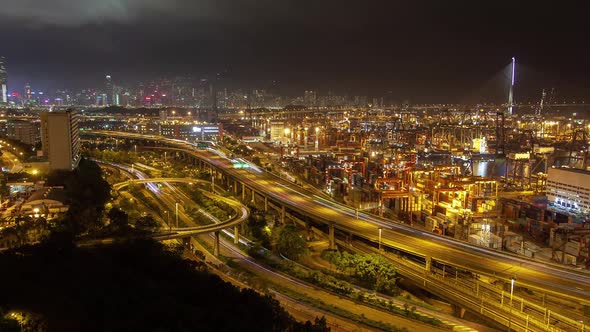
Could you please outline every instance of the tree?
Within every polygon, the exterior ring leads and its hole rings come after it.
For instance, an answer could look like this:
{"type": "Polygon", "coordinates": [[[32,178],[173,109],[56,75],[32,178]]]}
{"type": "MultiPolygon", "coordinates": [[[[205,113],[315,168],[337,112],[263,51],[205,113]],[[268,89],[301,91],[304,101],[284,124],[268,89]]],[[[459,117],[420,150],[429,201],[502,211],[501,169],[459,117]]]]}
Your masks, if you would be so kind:
{"type": "Polygon", "coordinates": [[[7,181],[6,177],[3,173],[1,174],[0,175],[0,199],[3,199],[9,195],[9,189],[7,185],[7,181]]]}
{"type": "Polygon", "coordinates": [[[148,214],[149,215],[142,216],[135,221],[135,225],[136,227],[141,229],[152,230],[152,231],[156,229],[160,226],[158,222],[156,221],[152,215],[148,214]]]}
{"type": "Polygon", "coordinates": [[[387,294],[396,294],[398,291],[397,284],[398,278],[397,271],[393,265],[383,257],[377,254],[362,255],[336,252],[326,252],[324,257],[337,266],[337,270],[343,273],[354,277],[359,284],[387,294]]]}
{"type": "Polygon", "coordinates": [[[254,156],[252,159],[252,161],[255,165],[260,166],[262,166],[261,160],[259,156],[254,156]]]}
{"type": "Polygon", "coordinates": [[[252,212],[246,222],[246,235],[252,236],[255,239],[260,242],[261,246],[268,247],[270,244],[269,233],[266,231],[268,228],[263,214],[259,213],[256,209],[251,209],[252,212]]]}
{"type": "Polygon", "coordinates": [[[110,220],[112,225],[120,229],[128,226],[128,215],[122,210],[116,207],[114,207],[108,212],[108,216],[110,220]]]}
{"type": "Polygon", "coordinates": [[[308,249],[306,241],[300,233],[299,229],[295,226],[291,225],[287,225],[278,228],[274,228],[278,231],[278,236],[276,242],[276,248],[278,252],[292,259],[297,260],[304,256],[308,253],[308,249]]]}
{"type": "MultiPolygon", "coordinates": [[[[55,244],[45,244],[28,247],[17,253],[8,252],[0,254],[0,265],[13,273],[0,273],[1,310],[17,309],[23,312],[35,312],[45,321],[46,331],[223,331],[326,331],[317,329],[306,329],[298,323],[281,307],[276,299],[262,295],[251,289],[240,290],[207,271],[206,264],[189,261],[166,249],[162,244],[149,240],[136,240],[103,246],[81,248],[72,245],[69,253],[55,250],[55,244]],[[88,287],[88,285],[100,285],[100,287],[88,287]]],[[[3,325],[3,315],[0,311],[0,331],[10,330],[3,325]]],[[[313,326],[323,325],[320,321],[313,326]]]]}
{"type": "Polygon", "coordinates": [[[70,227],[72,231],[78,234],[96,230],[103,226],[100,218],[104,209],[105,203],[109,200],[111,189],[109,184],[103,179],[100,167],[93,161],[83,158],[80,162],[78,168],[73,171],[54,171],[49,174],[47,180],[47,184],[51,186],[64,186],[64,190],[70,207],[67,213],[62,219],[62,226],[70,227]]]}

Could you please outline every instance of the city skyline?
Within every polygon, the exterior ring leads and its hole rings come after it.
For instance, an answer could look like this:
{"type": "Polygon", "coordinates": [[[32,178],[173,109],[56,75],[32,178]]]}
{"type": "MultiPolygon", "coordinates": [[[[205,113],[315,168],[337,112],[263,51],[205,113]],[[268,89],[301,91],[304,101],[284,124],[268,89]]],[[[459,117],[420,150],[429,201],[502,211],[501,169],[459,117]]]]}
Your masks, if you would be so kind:
{"type": "Polygon", "coordinates": [[[590,65],[587,14],[574,2],[543,3],[530,1],[254,0],[61,0],[0,2],[0,267],[0,331],[358,331],[590,331],[590,65]]]}
{"type": "Polygon", "coordinates": [[[125,84],[162,77],[182,75],[213,78],[217,73],[223,73],[225,83],[233,88],[264,89],[275,88],[279,94],[297,95],[306,90],[332,91],[341,94],[379,96],[390,93],[397,99],[425,103],[456,103],[477,100],[482,102],[503,100],[493,83],[514,55],[519,59],[516,99],[539,99],[542,89],[555,88],[563,98],[583,100],[590,95],[585,83],[590,63],[584,56],[588,47],[583,43],[584,25],[574,7],[565,4],[550,8],[522,3],[510,6],[504,1],[477,7],[461,1],[442,5],[434,3],[398,4],[377,1],[356,6],[349,2],[325,2],[311,6],[288,1],[279,3],[246,1],[237,4],[226,1],[174,2],[164,6],[155,2],[111,1],[99,4],[82,3],[69,8],[60,2],[48,2],[29,13],[15,5],[0,12],[7,47],[2,49],[7,62],[10,90],[20,89],[28,81],[42,89],[98,87],[106,73],[125,84]]]}

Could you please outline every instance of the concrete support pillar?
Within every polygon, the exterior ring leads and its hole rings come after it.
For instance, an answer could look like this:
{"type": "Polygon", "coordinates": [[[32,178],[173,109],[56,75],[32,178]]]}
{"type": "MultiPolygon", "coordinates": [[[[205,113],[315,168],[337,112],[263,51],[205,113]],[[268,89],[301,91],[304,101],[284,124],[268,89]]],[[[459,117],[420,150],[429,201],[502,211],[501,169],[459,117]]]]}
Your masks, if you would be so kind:
{"type": "Polygon", "coordinates": [[[245,201],[246,187],[244,183],[242,183],[242,201],[245,201]]]}
{"type": "Polygon", "coordinates": [[[286,210],[284,205],[281,205],[281,224],[284,224],[285,222],[286,210]]]}
{"type": "Polygon", "coordinates": [[[454,311],[456,317],[463,318],[466,311],[466,309],[462,307],[456,305],[452,305],[452,307],[454,311]]]}
{"type": "Polygon", "coordinates": [[[239,244],[239,228],[236,224],[236,226],[234,226],[234,244],[239,244]]]}
{"type": "Polygon", "coordinates": [[[329,249],[331,250],[335,250],[336,248],[335,241],[335,237],[334,232],[335,234],[334,224],[330,224],[329,227],[329,249]]]}
{"type": "Polygon", "coordinates": [[[252,204],[255,206],[256,201],[255,200],[256,194],[254,189],[252,189],[252,204]]]}
{"type": "Polygon", "coordinates": [[[268,210],[268,197],[266,196],[264,196],[264,211],[267,212],[268,210]]]}
{"type": "Polygon", "coordinates": [[[217,257],[220,255],[220,238],[219,231],[215,231],[217,232],[214,232],[214,244],[213,255],[217,257]]]}
{"type": "Polygon", "coordinates": [[[425,259],[425,272],[428,273],[431,271],[432,259],[430,256],[426,256],[425,259]]]}
{"type": "Polygon", "coordinates": [[[184,247],[190,249],[190,244],[191,238],[189,237],[184,237],[183,239],[182,237],[182,242],[184,247]]]}
{"type": "Polygon", "coordinates": [[[238,191],[238,184],[237,180],[234,180],[234,185],[233,187],[234,191],[234,195],[237,195],[238,191]]]}

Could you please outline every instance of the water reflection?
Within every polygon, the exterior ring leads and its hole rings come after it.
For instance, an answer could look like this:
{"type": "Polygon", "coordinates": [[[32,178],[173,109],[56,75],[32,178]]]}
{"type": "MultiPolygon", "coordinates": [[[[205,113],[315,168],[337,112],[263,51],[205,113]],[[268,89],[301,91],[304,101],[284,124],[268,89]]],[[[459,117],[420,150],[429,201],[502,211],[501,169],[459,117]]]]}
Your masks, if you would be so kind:
{"type": "Polygon", "coordinates": [[[506,172],[506,163],[504,158],[498,158],[492,161],[473,161],[473,176],[492,177],[496,177],[505,176],[506,172]]]}

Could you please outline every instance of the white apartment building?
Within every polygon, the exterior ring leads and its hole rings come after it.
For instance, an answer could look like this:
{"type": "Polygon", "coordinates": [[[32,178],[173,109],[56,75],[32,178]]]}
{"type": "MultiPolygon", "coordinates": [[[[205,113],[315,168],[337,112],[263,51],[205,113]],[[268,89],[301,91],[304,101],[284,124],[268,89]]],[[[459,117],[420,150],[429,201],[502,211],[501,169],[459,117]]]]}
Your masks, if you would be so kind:
{"type": "Polygon", "coordinates": [[[42,149],[44,154],[48,159],[51,169],[72,170],[77,167],[80,159],[78,123],[78,115],[73,111],[61,111],[57,112],[47,112],[41,113],[41,127],[42,149]]]}

